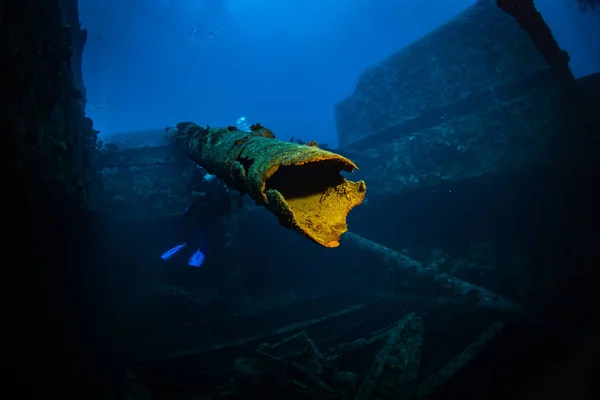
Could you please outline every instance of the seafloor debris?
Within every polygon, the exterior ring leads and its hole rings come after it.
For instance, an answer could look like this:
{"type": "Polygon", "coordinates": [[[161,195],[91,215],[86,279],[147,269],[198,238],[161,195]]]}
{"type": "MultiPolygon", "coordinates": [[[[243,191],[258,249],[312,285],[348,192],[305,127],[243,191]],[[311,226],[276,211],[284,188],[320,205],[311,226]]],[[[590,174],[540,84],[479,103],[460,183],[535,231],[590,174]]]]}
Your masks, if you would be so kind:
{"type": "MultiPolygon", "coordinates": [[[[260,398],[268,394],[305,399],[409,399],[424,398],[443,385],[484,347],[503,326],[501,322],[494,322],[483,334],[479,333],[494,320],[484,317],[470,323],[463,335],[474,338],[474,343],[447,341],[440,337],[444,355],[423,352],[424,346],[437,341],[434,333],[439,329],[440,315],[447,315],[452,310],[444,310],[441,314],[424,310],[413,312],[400,311],[407,307],[384,296],[377,300],[337,311],[304,321],[297,321],[230,341],[172,353],[166,356],[146,360],[135,367],[134,371],[141,385],[147,385],[151,392],[162,391],[164,387],[177,387],[179,398],[217,399],[260,398]]],[[[267,314],[273,316],[273,310],[265,310],[267,314]]]]}
{"type": "Polygon", "coordinates": [[[461,368],[474,358],[487,343],[492,340],[499,331],[504,327],[504,323],[500,322],[493,322],[487,330],[483,332],[479,339],[472,343],[459,354],[438,371],[438,373],[429,377],[421,382],[418,389],[418,398],[421,399],[427,398],[433,391],[444,384],[461,368]]]}
{"type": "Polygon", "coordinates": [[[239,390],[248,390],[250,385],[262,385],[264,379],[269,379],[268,384],[296,394],[301,394],[303,398],[329,398],[363,400],[370,399],[423,399],[444,383],[477,354],[495,335],[504,325],[496,321],[474,342],[432,376],[421,380],[419,375],[423,344],[423,319],[412,312],[397,322],[369,336],[335,346],[323,355],[306,332],[302,331],[273,344],[263,343],[257,348],[255,358],[240,358],[235,361],[235,369],[240,373],[209,398],[227,398],[227,394],[239,394],[239,390]]]}
{"type": "Polygon", "coordinates": [[[238,393],[240,389],[249,390],[249,385],[261,385],[263,380],[269,378],[269,384],[289,393],[299,394],[306,398],[330,398],[363,400],[368,399],[387,399],[410,398],[416,395],[423,336],[423,319],[411,313],[392,325],[373,333],[369,336],[333,347],[327,354],[322,354],[306,332],[302,331],[273,344],[263,343],[257,348],[255,357],[235,360],[235,369],[239,372],[238,377],[211,395],[215,398],[222,397],[226,393],[238,393]]]}
{"type": "Polygon", "coordinates": [[[288,334],[313,326],[326,322],[335,320],[346,315],[354,313],[373,305],[379,302],[373,300],[373,303],[363,304],[359,304],[322,316],[303,321],[301,321],[263,332],[234,340],[230,342],[223,342],[210,346],[205,346],[171,353],[158,358],[154,358],[148,361],[152,363],[159,363],[186,357],[192,357],[221,351],[225,349],[240,349],[248,345],[276,337],[282,337],[288,334]]]}

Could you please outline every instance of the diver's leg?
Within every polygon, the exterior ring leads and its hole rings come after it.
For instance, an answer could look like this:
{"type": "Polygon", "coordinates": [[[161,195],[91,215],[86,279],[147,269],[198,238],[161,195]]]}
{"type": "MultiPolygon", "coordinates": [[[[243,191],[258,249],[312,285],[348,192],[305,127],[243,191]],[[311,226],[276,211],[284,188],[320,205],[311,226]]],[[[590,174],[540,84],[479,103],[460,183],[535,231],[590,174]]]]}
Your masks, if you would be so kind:
{"type": "Polygon", "coordinates": [[[196,213],[193,218],[189,218],[186,222],[185,226],[186,238],[188,245],[188,249],[187,256],[188,254],[187,265],[193,267],[201,267],[205,260],[205,254],[207,250],[205,245],[207,230],[207,226],[203,225],[202,223],[204,219],[201,214],[196,213]]]}
{"type": "Polygon", "coordinates": [[[189,213],[183,216],[178,228],[175,228],[175,231],[178,231],[176,236],[179,238],[175,244],[171,248],[167,249],[160,255],[163,260],[170,260],[176,257],[178,258],[185,254],[189,252],[190,246],[189,239],[193,237],[192,227],[193,221],[193,215],[191,215],[191,209],[189,213]]]}

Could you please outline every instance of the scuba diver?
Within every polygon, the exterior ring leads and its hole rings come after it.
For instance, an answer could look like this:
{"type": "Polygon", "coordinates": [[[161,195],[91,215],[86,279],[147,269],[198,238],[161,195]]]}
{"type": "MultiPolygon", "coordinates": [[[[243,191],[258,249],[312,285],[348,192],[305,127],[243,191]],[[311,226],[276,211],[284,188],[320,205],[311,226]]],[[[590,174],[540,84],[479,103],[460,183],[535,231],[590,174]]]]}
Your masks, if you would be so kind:
{"type": "Polygon", "coordinates": [[[231,190],[214,175],[208,174],[201,166],[196,166],[191,180],[192,188],[192,199],[186,208],[182,216],[185,241],[164,252],[160,257],[166,261],[181,257],[185,254],[189,257],[186,264],[192,267],[201,267],[205,259],[205,233],[208,222],[213,219],[229,215],[231,211],[231,190]]]}

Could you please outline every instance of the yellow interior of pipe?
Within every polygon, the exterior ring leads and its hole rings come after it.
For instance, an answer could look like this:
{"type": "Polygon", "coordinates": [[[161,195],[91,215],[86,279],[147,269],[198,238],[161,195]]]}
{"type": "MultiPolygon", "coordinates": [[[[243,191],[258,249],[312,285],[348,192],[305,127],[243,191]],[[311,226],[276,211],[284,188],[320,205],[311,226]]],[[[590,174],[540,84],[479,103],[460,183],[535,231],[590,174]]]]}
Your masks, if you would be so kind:
{"type": "Polygon", "coordinates": [[[327,159],[292,165],[280,165],[266,180],[265,191],[274,190],[280,193],[292,212],[291,228],[298,230],[316,242],[326,247],[338,247],[340,236],[348,230],[346,220],[348,212],[363,201],[367,187],[363,181],[353,182],[344,178],[340,173],[343,169],[349,170],[354,169],[341,159],[327,159]]]}

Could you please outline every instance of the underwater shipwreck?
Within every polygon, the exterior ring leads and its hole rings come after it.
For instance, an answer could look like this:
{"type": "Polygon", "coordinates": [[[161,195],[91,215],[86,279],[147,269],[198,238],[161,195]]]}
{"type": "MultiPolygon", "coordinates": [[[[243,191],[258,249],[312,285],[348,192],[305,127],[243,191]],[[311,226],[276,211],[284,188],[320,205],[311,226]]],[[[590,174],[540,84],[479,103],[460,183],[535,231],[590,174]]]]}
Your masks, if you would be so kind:
{"type": "MultiPolygon", "coordinates": [[[[559,260],[548,260],[535,278],[522,267],[532,261],[517,248],[492,245],[499,234],[530,240],[532,226],[523,226],[520,213],[543,212],[536,207],[563,175],[551,173],[574,159],[584,159],[577,144],[585,138],[598,145],[600,75],[574,79],[568,68],[568,55],[560,49],[532,2],[480,1],[440,27],[360,74],[354,93],[335,106],[339,149],[321,149],[317,143],[302,144],[287,140],[285,132],[270,132],[267,121],[257,121],[249,133],[233,127],[201,127],[191,122],[174,121],[172,127],[113,135],[107,143],[95,143],[96,133],[82,112],[85,99],[70,92],[83,91],[79,64],[74,60],[72,91],[57,97],[62,113],[80,116],[71,128],[55,131],[43,160],[60,159],[62,167],[43,179],[62,182],[77,203],[90,201],[94,187],[99,188],[94,208],[127,231],[159,232],[181,216],[193,193],[190,184],[197,163],[226,182],[235,191],[249,196],[232,198],[232,214],[219,219],[218,259],[225,271],[215,288],[155,280],[135,293],[145,302],[142,326],[129,325],[113,335],[124,335],[128,361],[122,383],[130,399],[230,399],[284,396],[289,398],[374,399],[476,398],[500,387],[506,377],[483,375],[507,363],[502,354],[535,343],[536,328],[517,346],[504,331],[515,321],[544,318],[542,303],[553,296],[552,278],[561,273],[559,260]],[[319,285],[291,285],[266,294],[252,288],[252,271],[274,269],[286,259],[290,242],[301,256],[289,261],[296,272],[304,265],[320,266],[319,285]],[[465,255],[457,258],[442,250],[458,229],[473,231],[464,239],[465,255]],[[414,232],[416,204],[431,223],[425,233],[414,232]],[[216,316],[209,309],[215,299],[237,306],[216,316]],[[534,181],[549,190],[527,190],[534,181]],[[498,210],[519,204],[509,215],[498,210]],[[261,238],[252,232],[260,224],[261,238]],[[76,140],[74,132],[88,132],[76,140]],[[74,158],[73,148],[84,149],[74,158]]],[[[86,31],[73,30],[72,57],[81,56],[86,31]]],[[[66,2],[63,18],[72,18],[76,2],[66,2]]]]}
{"type": "MultiPolygon", "coordinates": [[[[422,261],[364,234],[351,229],[340,237],[345,254],[304,261],[328,266],[348,263],[353,254],[380,272],[363,284],[350,273],[323,293],[305,293],[296,299],[271,299],[259,309],[232,315],[205,324],[197,322],[177,328],[170,326],[163,340],[170,342],[163,351],[135,364],[130,371],[133,380],[153,394],[168,396],[174,386],[183,393],[201,393],[208,398],[261,397],[275,387],[280,396],[299,398],[337,398],[370,399],[427,398],[454,377],[501,331],[506,320],[527,315],[527,278],[507,289],[494,282],[514,279],[514,268],[485,265],[485,260],[447,260],[444,253],[422,261]],[[469,341],[444,339],[453,320],[465,318],[469,314],[469,341]],[[420,294],[396,287],[423,287],[420,294]],[[246,332],[239,337],[231,332],[246,332]]],[[[335,110],[340,148],[333,151],[356,171],[351,176],[366,181],[368,204],[357,207],[359,217],[394,225],[394,216],[378,215],[377,209],[393,208],[392,203],[437,193],[446,198],[481,180],[491,196],[512,191],[510,183],[553,166],[563,145],[565,130],[584,131],[577,116],[582,110],[572,99],[568,89],[576,85],[566,65],[568,57],[531,16],[499,8],[495,2],[483,0],[439,28],[362,73],[353,94],[339,103],[335,110]]],[[[104,169],[104,198],[114,216],[126,220],[151,221],[178,217],[189,200],[189,182],[195,163],[202,165],[201,151],[189,150],[189,140],[173,147],[163,129],[114,136],[112,148],[99,154],[98,165],[104,169]]],[[[225,252],[235,254],[251,227],[240,227],[245,213],[259,212],[255,205],[248,204],[224,222],[230,235],[225,252]]],[[[239,271],[243,262],[239,258],[228,261],[236,296],[242,296],[244,286],[239,271]]],[[[201,301],[179,288],[169,288],[173,303],[201,301]]],[[[290,143],[285,146],[312,151],[319,147],[290,143]]],[[[276,239],[275,226],[268,246],[283,247],[276,239]]],[[[294,222],[287,227],[301,231],[294,222]]],[[[282,210],[272,211],[281,219],[282,210]]],[[[302,185],[298,176],[292,183],[302,185]]]]}

